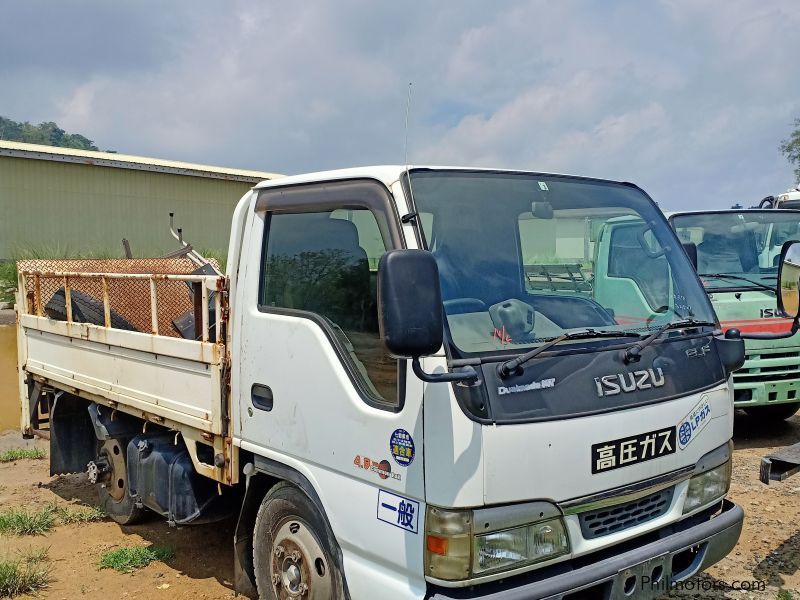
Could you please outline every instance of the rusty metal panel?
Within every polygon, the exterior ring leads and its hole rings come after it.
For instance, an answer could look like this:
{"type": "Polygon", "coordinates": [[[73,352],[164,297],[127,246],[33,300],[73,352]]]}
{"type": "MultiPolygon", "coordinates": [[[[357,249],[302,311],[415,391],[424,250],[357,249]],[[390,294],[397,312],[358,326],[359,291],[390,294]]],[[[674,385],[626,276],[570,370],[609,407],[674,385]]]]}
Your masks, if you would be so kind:
{"type": "MultiPolygon", "coordinates": [[[[165,259],[38,259],[17,261],[18,272],[39,275],[25,277],[25,292],[32,314],[47,315],[46,306],[57,292],[67,289],[72,293],[77,292],[85,294],[100,303],[104,300],[104,284],[106,287],[110,310],[140,332],[153,333],[153,315],[151,279],[142,278],[101,279],[95,276],[71,276],[66,278],[53,273],[72,273],[93,274],[104,273],[156,275],[189,275],[198,267],[187,258],[165,259]]],[[[172,321],[193,309],[193,300],[190,288],[186,282],[161,279],[155,279],[156,312],[159,336],[181,337],[172,321]]],[[[216,262],[212,260],[212,264],[218,269],[216,262]]]]}

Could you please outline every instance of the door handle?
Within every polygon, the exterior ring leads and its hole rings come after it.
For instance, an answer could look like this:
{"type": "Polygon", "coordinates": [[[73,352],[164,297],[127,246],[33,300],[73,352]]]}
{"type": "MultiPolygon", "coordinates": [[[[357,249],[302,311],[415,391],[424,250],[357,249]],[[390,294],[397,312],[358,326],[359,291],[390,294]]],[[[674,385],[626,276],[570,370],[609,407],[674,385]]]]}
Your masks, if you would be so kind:
{"type": "Polygon", "coordinates": [[[269,412],[273,407],[273,393],[270,387],[262,384],[253,384],[251,388],[251,402],[255,408],[269,412]]]}

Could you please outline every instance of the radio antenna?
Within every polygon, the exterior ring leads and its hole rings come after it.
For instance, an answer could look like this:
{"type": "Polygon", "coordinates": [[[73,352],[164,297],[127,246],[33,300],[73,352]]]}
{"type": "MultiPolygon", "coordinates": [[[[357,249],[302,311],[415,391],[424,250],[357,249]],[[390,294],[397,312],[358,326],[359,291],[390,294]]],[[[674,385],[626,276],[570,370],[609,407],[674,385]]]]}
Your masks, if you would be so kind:
{"type": "Polygon", "coordinates": [[[411,181],[410,177],[408,159],[408,142],[409,120],[410,109],[412,98],[412,90],[413,82],[409,82],[408,87],[408,92],[405,119],[405,132],[404,159],[406,179],[408,184],[409,196],[409,207],[412,212],[401,217],[401,223],[407,223],[413,221],[416,223],[417,214],[416,212],[411,181]]]}
{"type": "Polygon", "coordinates": [[[407,103],[405,117],[405,131],[404,154],[404,163],[406,166],[406,171],[408,171],[408,143],[409,123],[409,119],[410,109],[412,98],[412,90],[413,82],[409,82],[408,87],[407,103]]]}

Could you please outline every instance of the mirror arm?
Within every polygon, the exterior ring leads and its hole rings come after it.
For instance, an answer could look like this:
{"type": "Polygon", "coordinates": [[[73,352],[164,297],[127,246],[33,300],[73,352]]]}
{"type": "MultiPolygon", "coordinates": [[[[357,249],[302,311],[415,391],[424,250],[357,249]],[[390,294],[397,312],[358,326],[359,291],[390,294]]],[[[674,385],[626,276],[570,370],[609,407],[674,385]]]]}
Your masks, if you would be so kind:
{"type": "Polygon", "coordinates": [[[788,332],[780,333],[741,333],[740,336],[742,339],[765,340],[776,340],[789,338],[795,335],[800,329],[800,316],[795,316],[793,320],[791,328],[788,332]]]}
{"type": "Polygon", "coordinates": [[[479,378],[477,371],[471,366],[464,367],[459,371],[431,374],[424,372],[419,361],[419,357],[412,358],[412,369],[416,376],[423,381],[428,383],[453,382],[465,381],[468,382],[476,382],[479,378]]]}

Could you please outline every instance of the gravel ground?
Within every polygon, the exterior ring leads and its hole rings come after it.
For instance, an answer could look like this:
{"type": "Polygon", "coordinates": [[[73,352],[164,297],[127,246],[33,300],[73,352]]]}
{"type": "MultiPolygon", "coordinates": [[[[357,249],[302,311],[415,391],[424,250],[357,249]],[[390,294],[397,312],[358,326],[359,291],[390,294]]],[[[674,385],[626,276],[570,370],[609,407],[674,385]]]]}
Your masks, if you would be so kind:
{"type": "MultiPolygon", "coordinates": [[[[124,527],[107,521],[77,525],[60,525],[47,535],[27,538],[0,537],[0,558],[23,549],[49,547],[54,569],[54,582],[39,595],[43,598],[68,599],[79,597],[98,600],[144,598],[159,598],[185,600],[233,598],[231,544],[233,529],[232,521],[184,528],[171,528],[157,519],[138,526],[124,527]],[[163,563],[154,563],[132,574],[98,569],[97,562],[102,552],[116,547],[149,544],[166,545],[175,549],[175,558],[163,563]]],[[[737,414],[733,479],[730,498],[745,509],[746,519],[740,542],[732,553],[704,574],[691,580],[696,589],[673,592],[671,598],[800,600],[800,475],[783,482],[765,486],[758,481],[758,469],[761,457],[772,450],[800,440],[800,416],[783,423],[766,427],[743,414],[737,414]]],[[[50,504],[95,504],[95,493],[82,474],[49,478],[47,459],[0,464],[0,510],[15,507],[33,508],[50,504]]],[[[23,441],[16,431],[0,435],[0,450],[34,444],[47,449],[45,440],[23,441]]]]}

